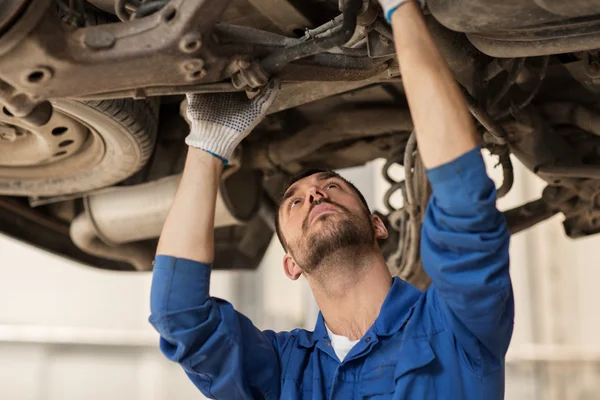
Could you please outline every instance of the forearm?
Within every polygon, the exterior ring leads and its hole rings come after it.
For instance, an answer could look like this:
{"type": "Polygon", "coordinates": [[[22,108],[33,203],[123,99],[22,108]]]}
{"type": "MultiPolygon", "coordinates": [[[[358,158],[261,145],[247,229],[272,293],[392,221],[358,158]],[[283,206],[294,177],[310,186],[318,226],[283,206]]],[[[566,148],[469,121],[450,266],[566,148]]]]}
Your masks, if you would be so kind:
{"type": "Polygon", "coordinates": [[[420,9],[414,1],[402,6],[392,14],[392,25],[401,74],[416,132],[420,155],[426,168],[433,168],[453,160],[477,146],[478,143],[472,118],[467,108],[464,98],[426,25],[420,9]]]}
{"type": "Polygon", "coordinates": [[[214,221],[216,198],[223,168],[223,161],[202,150],[190,147],[181,181],[171,209],[163,227],[156,254],[166,255],[193,260],[210,264],[214,257],[214,221]]]}

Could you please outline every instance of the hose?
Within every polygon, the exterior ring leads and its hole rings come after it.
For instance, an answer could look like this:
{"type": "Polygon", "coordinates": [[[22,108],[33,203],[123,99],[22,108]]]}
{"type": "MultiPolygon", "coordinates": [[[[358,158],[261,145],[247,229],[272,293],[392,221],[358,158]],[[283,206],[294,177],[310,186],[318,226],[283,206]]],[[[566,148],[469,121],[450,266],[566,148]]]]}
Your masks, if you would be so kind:
{"type": "Polygon", "coordinates": [[[527,98],[522,102],[520,104],[511,106],[509,109],[504,111],[496,116],[495,117],[496,120],[502,120],[513,114],[513,115],[527,107],[534,99],[537,95],[543,83],[546,76],[550,60],[550,56],[545,56],[543,62],[536,85],[527,98]]]}
{"type": "Polygon", "coordinates": [[[507,136],[506,132],[490,115],[484,108],[480,106],[474,98],[463,88],[463,92],[469,111],[490,134],[494,139],[496,144],[503,145],[507,144],[507,136]]]}
{"type": "Polygon", "coordinates": [[[133,19],[141,18],[152,14],[162,9],[170,0],[156,0],[143,3],[137,8],[133,14],[133,19]]]}
{"type": "Polygon", "coordinates": [[[523,70],[527,58],[521,58],[516,61],[511,70],[508,77],[500,91],[496,95],[489,103],[488,109],[493,110],[496,106],[504,97],[510,90],[514,84],[515,84],[516,80],[523,70]]]}
{"type": "Polygon", "coordinates": [[[162,9],[170,0],[158,0],[144,1],[137,7],[130,5],[129,6],[133,11],[128,10],[128,0],[115,0],[115,6],[114,11],[118,18],[123,22],[125,22],[130,20],[144,17],[152,14],[162,9]]]}
{"type": "Polygon", "coordinates": [[[296,60],[324,52],[334,47],[341,46],[350,40],[354,33],[357,23],[357,19],[358,13],[362,6],[362,0],[345,0],[343,6],[342,11],[343,21],[341,27],[333,30],[329,35],[323,34],[305,42],[275,51],[268,56],[261,60],[260,65],[262,69],[266,74],[271,75],[281,70],[282,67],[296,60]]]}
{"type": "MultiPolygon", "coordinates": [[[[393,228],[399,232],[398,245],[395,252],[389,257],[388,261],[397,271],[397,275],[423,290],[430,284],[430,280],[422,267],[420,259],[420,241],[423,213],[428,200],[429,190],[424,168],[417,152],[416,136],[413,131],[406,145],[404,155],[405,181],[395,183],[386,195],[390,195],[397,190],[401,190],[404,203],[402,208],[390,213],[389,220],[393,228]]],[[[388,209],[392,209],[391,205],[387,204],[388,209]]]]}
{"type": "Polygon", "coordinates": [[[514,171],[512,163],[510,157],[510,155],[507,148],[507,151],[499,156],[499,162],[502,167],[503,175],[503,182],[500,188],[497,189],[497,198],[503,198],[511,190],[514,183],[514,171]]]}
{"type": "Polygon", "coordinates": [[[123,22],[129,21],[130,19],[130,15],[126,8],[126,6],[127,0],[115,0],[115,10],[114,8],[115,13],[119,19],[123,22]]]}
{"type": "Polygon", "coordinates": [[[419,252],[420,236],[420,222],[419,209],[415,197],[414,174],[413,170],[415,162],[415,153],[417,148],[416,135],[413,131],[407,143],[404,156],[404,162],[406,185],[406,202],[403,208],[407,209],[409,218],[409,241],[410,243],[408,251],[403,261],[404,267],[403,269],[407,268],[411,269],[417,262],[419,252]]]}

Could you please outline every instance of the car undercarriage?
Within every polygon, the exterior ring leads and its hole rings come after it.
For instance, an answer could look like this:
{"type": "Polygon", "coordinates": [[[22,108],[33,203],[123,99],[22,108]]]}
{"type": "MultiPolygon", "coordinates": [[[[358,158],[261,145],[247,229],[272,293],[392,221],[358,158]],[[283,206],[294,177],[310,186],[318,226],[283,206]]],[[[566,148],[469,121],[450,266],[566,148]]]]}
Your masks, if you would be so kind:
{"type": "MultiPolygon", "coordinates": [[[[282,80],[282,90],[264,122],[244,142],[225,171],[217,206],[215,268],[256,269],[273,235],[273,218],[281,189],[289,177],[307,168],[342,168],[359,166],[378,158],[387,159],[383,174],[391,186],[384,199],[387,213],[382,215],[393,234],[381,245],[392,270],[423,287],[427,282],[418,266],[419,224],[429,193],[417,149],[390,30],[375,0],[146,0],[2,0],[0,14],[0,232],[94,267],[117,270],[150,270],[156,241],[177,187],[186,151],[185,93],[244,92],[253,97],[273,76],[282,80]],[[407,178],[397,182],[387,171],[395,164],[404,165],[407,178]],[[399,209],[390,203],[390,196],[399,191],[405,202],[399,209]]],[[[498,158],[505,179],[497,194],[504,197],[513,184],[511,155],[548,183],[538,200],[504,212],[512,233],[517,233],[561,212],[567,236],[577,238],[600,232],[600,4],[592,0],[429,0],[425,11],[427,23],[464,94],[485,148],[498,158]]]]}

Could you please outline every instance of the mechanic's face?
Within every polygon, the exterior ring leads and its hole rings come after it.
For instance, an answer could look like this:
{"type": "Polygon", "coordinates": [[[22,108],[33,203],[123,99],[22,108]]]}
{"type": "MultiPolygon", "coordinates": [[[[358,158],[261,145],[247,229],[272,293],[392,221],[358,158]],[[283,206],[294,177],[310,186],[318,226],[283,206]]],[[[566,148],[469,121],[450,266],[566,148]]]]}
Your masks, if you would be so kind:
{"type": "Polygon", "coordinates": [[[304,178],[294,183],[285,193],[279,211],[281,231],[288,248],[284,261],[285,272],[291,279],[296,279],[303,273],[310,275],[333,256],[339,259],[340,252],[353,251],[357,249],[372,250],[378,247],[376,239],[387,238],[387,230],[379,217],[370,214],[352,188],[341,179],[325,171],[304,178]]]}

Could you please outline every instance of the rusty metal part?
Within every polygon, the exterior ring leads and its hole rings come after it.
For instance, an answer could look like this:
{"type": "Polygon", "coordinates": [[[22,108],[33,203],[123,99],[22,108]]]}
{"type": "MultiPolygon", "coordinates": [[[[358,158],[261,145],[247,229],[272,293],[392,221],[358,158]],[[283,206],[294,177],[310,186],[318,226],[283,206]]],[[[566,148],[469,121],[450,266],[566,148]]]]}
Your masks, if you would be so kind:
{"type": "MultiPolygon", "coordinates": [[[[38,0],[35,8],[28,9],[13,29],[0,39],[0,76],[16,93],[28,96],[32,105],[46,98],[104,99],[130,97],[138,98],[192,92],[215,92],[236,90],[230,83],[221,81],[232,73],[227,67],[242,54],[250,59],[264,57],[285,47],[299,45],[302,41],[250,28],[221,25],[213,26],[226,2],[218,1],[218,7],[208,7],[212,0],[197,2],[174,0],[157,14],[138,20],[87,27],[74,31],[64,26],[58,17],[48,9],[51,0],[38,0]],[[213,36],[204,33],[213,30],[213,36]]],[[[333,54],[322,54],[285,71],[283,79],[296,81],[324,79],[330,81],[359,80],[369,78],[387,67],[380,62],[375,64],[366,58],[366,53],[346,49],[335,50],[333,54]]],[[[264,76],[251,69],[239,73],[249,87],[255,87],[265,82],[264,76]]],[[[245,82],[236,81],[239,88],[245,82]]]]}
{"type": "Polygon", "coordinates": [[[291,163],[315,152],[328,144],[371,137],[380,136],[386,133],[403,132],[412,132],[413,126],[409,111],[399,109],[395,107],[372,109],[351,109],[338,111],[334,114],[313,123],[296,133],[290,138],[278,141],[270,141],[265,143],[259,142],[249,144],[243,151],[243,163],[253,168],[266,169],[281,169],[286,170],[291,163]]]}
{"type": "Polygon", "coordinates": [[[493,110],[504,97],[505,97],[516,82],[519,75],[523,72],[527,58],[516,59],[503,85],[499,91],[490,100],[488,104],[488,109],[493,110]]]}
{"type": "MultiPolygon", "coordinates": [[[[296,83],[282,84],[281,90],[272,106],[269,108],[268,113],[270,114],[322,99],[339,94],[347,92],[377,83],[389,81],[387,73],[376,75],[364,80],[346,81],[320,82],[318,85],[313,82],[300,82],[296,83]]],[[[393,82],[399,82],[399,79],[394,79],[393,82]]]]}
{"type": "Polygon", "coordinates": [[[553,129],[534,107],[529,106],[515,115],[517,121],[506,123],[503,128],[508,132],[511,152],[529,169],[535,173],[541,167],[564,164],[567,165],[576,165],[580,164],[579,157],[566,140],[553,129]]]}
{"type": "Polygon", "coordinates": [[[253,51],[248,51],[249,48],[261,46],[264,50],[255,52],[256,56],[263,56],[267,55],[275,49],[282,47],[293,46],[302,42],[302,39],[293,38],[274,33],[261,30],[250,27],[227,24],[222,23],[215,26],[213,32],[218,38],[221,53],[229,53],[233,55],[241,53],[253,53],[253,51]]]}
{"type": "Polygon", "coordinates": [[[83,38],[83,42],[85,46],[92,50],[104,50],[109,49],[113,47],[116,41],[116,37],[110,32],[105,30],[95,30],[86,33],[83,38]]]}
{"type": "Polygon", "coordinates": [[[595,135],[600,136],[600,111],[592,109],[576,103],[562,101],[564,102],[556,102],[544,103],[541,107],[541,111],[544,115],[552,124],[559,125],[563,125],[568,124],[576,126],[585,131],[595,135]]]}
{"type": "Polygon", "coordinates": [[[268,81],[269,77],[263,71],[258,63],[252,61],[252,63],[242,60],[237,63],[238,71],[232,75],[232,84],[237,89],[252,90],[264,86],[268,81]]]}
{"type": "Polygon", "coordinates": [[[358,11],[356,25],[353,36],[344,44],[344,47],[352,48],[353,47],[359,47],[365,40],[371,26],[377,18],[379,14],[379,7],[368,0],[363,0],[361,9],[358,11]]]}
{"type": "Polygon", "coordinates": [[[483,107],[479,105],[476,99],[465,90],[463,92],[469,111],[490,134],[495,144],[504,145],[507,143],[507,135],[503,127],[496,122],[483,107]]]}
{"type": "Polygon", "coordinates": [[[310,65],[295,63],[290,64],[278,74],[278,77],[284,81],[310,81],[315,82],[348,81],[358,81],[365,80],[380,74],[390,69],[393,64],[391,58],[385,58],[371,59],[367,57],[355,57],[338,54],[320,54],[310,57],[314,63],[310,65]]]}
{"type": "Polygon", "coordinates": [[[331,33],[326,32],[310,40],[292,47],[287,48],[276,51],[261,60],[260,65],[267,75],[271,75],[279,71],[288,64],[296,60],[324,52],[331,48],[343,45],[351,39],[354,33],[357,23],[357,16],[362,6],[362,0],[343,0],[342,10],[343,20],[341,26],[333,29],[331,33]]]}
{"type": "Polygon", "coordinates": [[[60,161],[76,153],[85,146],[88,150],[99,149],[86,141],[98,138],[90,133],[87,127],[78,121],[59,111],[54,112],[51,119],[42,126],[31,125],[21,118],[12,115],[6,107],[0,111],[0,172],[3,167],[24,167],[41,166],[60,161]],[[3,140],[1,132],[2,126],[5,132],[9,130],[13,132],[14,136],[11,140],[3,140]]]}
{"type": "Polygon", "coordinates": [[[73,30],[64,26],[59,17],[49,10],[51,0],[38,0],[35,7],[28,8],[26,12],[0,40],[0,78],[22,93],[34,94],[43,99],[88,96],[143,87],[166,86],[182,86],[191,82],[187,72],[174,70],[171,66],[180,64],[188,59],[201,57],[205,62],[205,74],[199,73],[193,81],[210,83],[222,80],[221,73],[227,60],[214,55],[211,51],[210,35],[202,36],[218,21],[221,14],[228,4],[227,0],[211,1],[205,0],[197,1],[173,0],[161,11],[148,17],[123,23],[113,23],[73,30]],[[197,35],[192,47],[196,48],[194,52],[180,50],[180,38],[187,41],[190,35],[197,35]],[[39,65],[41,59],[45,64],[39,65]],[[51,75],[44,71],[52,71],[51,75]]]}
{"type": "Polygon", "coordinates": [[[95,95],[84,96],[77,99],[82,100],[92,100],[115,99],[127,98],[140,99],[144,98],[171,95],[183,95],[189,93],[209,93],[232,92],[242,91],[242,89],[235,88],[231,82],[219,82],[219,83],[192,85],[186,86],[169,86],[161,87],[139,88],[95,95]]]}
{"type": "Polygon", "coordinates": [[[565,165],[551,165],[545,166],[543,165],[538,168],[536,173],[545,180],[554,181],[558,178],[573,178],[600,179],[600,165],[571,165],[573,166],[565,165]]]}
{"type": "Polygon", "coordinates": [[[524,100],[517,104],[513,104],[510,108],[494,116],[495,120],[501,120],[529,106],[536,97],[540,90],[545,79],[547,73],[550,60],[550,56],[545,56],[543,59],[541,70],[539,71],[536,84],[529,94],[524,100]]]}
{"type": "Polygon", "coordinates": [[[516,234],[550,218],[559,212],[558,208],[553,208],[543,199],[539,199],[509,210],[503,212],[503,213],[511,234],[516,234]]]}
{"type": "Polygon", "coordinates": [[[552,208],[557,210],[565,215],[565,219],[563,223],[566,235],[572,238],[577,238],[593,234],[600,233],[600,180],[591,180],[573,179],[563,181],[562,186],[549,186],[544,190],[543,197],[549,204],[552,208]]]}
{"type": "MultiPolygon", "coordinates": [[[[557,212],[565,214],[564,229],[569,237],[575,238],[600,232],[600,166],[585,164],[581,155],[567,142],[568,136],[550,126],[533,107],[529,106],[521,112],[516,113],[517,121],[505,125],[509,134],[511,150],[525,166],[536,173],[551,185],[544,191],[543,201],[547,203],[547,209],[536,203],[533,208],[538,211],[538,215],[530,218],[533,223],[557,212]]],[[[552,120],[561,125],[566,123],[584,126],[594,131],[596,117],[591,118],[591,121],[583,118],[591,117],[590,110],[574,107],[569,103],[555,103],[544,110],[546,114],[550,110],[558,115],[552,120]]],[[[525,219],[520,224],[526,228],[530,226],[525,219]]]]}
{"type": "Polygon", "coordinates": [[[295,34],[297,30],[302,30],[313,27],[310,22],[301,12],[297,10],[295,6],[286,0],[249,0],[250,3],[277,26],[281,31],[287,34],[295,34]]]}
{"type": "Polygon", "coordinates": [[[369,57],[374,58],[394,56],[396,53],[393,40],[391,40],[386,36],[374,30],[368,33],[367,40],[367,45],[369,57]]]}

